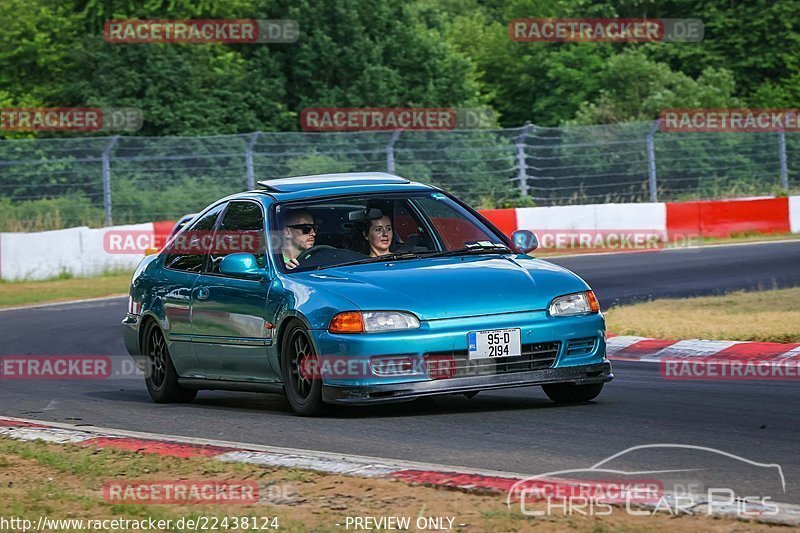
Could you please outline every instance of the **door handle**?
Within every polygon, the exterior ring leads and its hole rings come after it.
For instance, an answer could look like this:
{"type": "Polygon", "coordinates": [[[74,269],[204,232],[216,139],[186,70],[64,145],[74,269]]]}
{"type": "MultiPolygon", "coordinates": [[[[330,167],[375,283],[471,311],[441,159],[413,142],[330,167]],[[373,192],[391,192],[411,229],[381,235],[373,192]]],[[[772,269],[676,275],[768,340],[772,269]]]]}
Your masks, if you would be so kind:
{"type": "Polygon", "coordinates": [[[206,287],[199,287],[197,293],[197,299],[200,300],[206,300],[208,297],[210,293],[209,289],[206,287]]]}

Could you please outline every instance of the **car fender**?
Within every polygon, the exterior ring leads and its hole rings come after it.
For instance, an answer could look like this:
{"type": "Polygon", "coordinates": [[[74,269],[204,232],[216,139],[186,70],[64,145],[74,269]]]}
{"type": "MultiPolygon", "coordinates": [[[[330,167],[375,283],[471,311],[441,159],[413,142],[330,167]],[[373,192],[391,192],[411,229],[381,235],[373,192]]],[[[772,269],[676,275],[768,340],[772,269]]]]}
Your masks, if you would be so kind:
{"type": "Polygon", "coordinates": [[[277,325],[274,340],[274,362],[277,366],[276,370],[280,369],[280,355],[282,336],[287,326],[291,320],[299,320],[310,333],[310,337],[316,353],[320,353],[315,332],[326,331],[333,316],[337,313],[343,311],[360,309],[355,303],[348,299],[326,290],[321,290],[285,277],[280,280],[280,288],[283,292],[283,301],[275,320],[277,325]],[[315,298],[308,298],[310,292],[314,292],[315,298]]]}
{"type": "Polygon", "coordinates": [[[335,314],[344,311],[357,311],[361,309],[355,302],[333,291],[310,284],[299,282],[286,277],[281,280],[284,300],[277,319],[279,324],[286,318],[292,316],[300,318],[309,330],[327,330],[331,320],[335,314]]]}

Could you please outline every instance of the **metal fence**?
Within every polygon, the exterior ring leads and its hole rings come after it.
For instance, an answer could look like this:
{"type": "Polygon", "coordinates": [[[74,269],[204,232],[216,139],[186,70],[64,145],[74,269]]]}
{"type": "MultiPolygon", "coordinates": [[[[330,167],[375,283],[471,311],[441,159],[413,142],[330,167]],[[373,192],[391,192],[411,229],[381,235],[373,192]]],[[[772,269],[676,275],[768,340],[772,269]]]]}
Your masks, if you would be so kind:
{"type": "Polygon", "coordinates": [[[800,187],[800,135],[793,133],[665,133],[658,130],[657,123],[643,122],[613,125],[548,128],[533,125],[501,130],[346,132],[327,133],[271,132],[204,137],[104,137],[16,140],[0,140],[0,231],[27,231],[77,225],[97,226],[169,219],[198,210],[223,195],[255,187],[258,180],[290,175],[355,171],[387,171],[449,190],[477,207],[686,200],[776,194],[800,187]]]}

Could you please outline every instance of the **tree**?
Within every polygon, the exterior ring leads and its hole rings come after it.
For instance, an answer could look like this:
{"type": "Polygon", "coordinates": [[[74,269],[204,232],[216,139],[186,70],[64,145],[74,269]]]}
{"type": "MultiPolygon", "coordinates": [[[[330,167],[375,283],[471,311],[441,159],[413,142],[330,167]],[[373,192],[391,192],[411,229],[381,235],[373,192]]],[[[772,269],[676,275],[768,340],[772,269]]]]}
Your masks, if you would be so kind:
{"type": "Polygon", "coordinates": [[[740,103],[733,95],[735,87],[732,73],[725,69],[706,68],[696,80],[685,74],[671,70],[668,65],[652,61],[643,52],[633,49],[629,49],[611,58],[596,77],[602,89],[596,99],[583,103],[571,123],[584,124],[604,124],[657,119],[663,109],[674,108],[693,108],[698,107],[715,108],[736,106],[740,103]]]}

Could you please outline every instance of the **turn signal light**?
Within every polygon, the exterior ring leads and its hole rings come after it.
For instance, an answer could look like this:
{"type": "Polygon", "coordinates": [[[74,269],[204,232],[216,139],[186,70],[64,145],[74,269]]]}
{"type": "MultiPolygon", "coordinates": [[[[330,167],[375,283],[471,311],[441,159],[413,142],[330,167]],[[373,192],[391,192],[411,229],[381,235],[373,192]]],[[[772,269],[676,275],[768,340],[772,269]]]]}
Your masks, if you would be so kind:
{"type": "Polygon", "coordinates": [[[354,311],[340,312],[332,318],[329,328],[330,333],[360,333],[364,332],[364,326],[361,312],[354,311]]]}
{"type": "Polygon", "coordinates": [[[599,303],[593,291],[587,291],[586,293],[589,305],[592,312],[599,312],[600,308],[599,303]]]}

